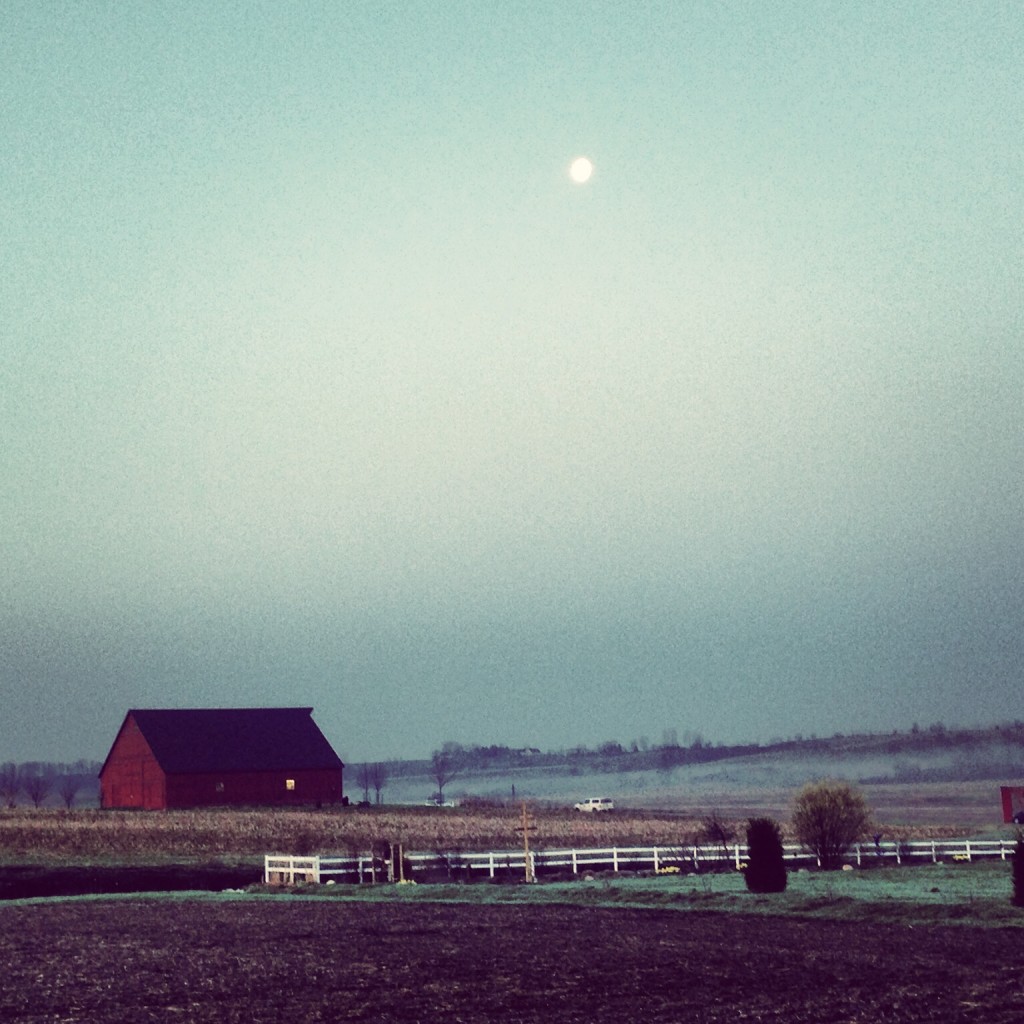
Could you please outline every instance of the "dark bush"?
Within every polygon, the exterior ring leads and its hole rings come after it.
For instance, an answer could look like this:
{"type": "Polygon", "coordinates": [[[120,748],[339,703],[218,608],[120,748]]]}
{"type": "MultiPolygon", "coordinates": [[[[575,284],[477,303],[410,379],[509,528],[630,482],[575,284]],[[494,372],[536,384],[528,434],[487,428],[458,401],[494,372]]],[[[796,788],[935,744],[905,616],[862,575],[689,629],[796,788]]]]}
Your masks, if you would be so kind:
{"type": "Polygon", "coordinates": [[[1013,896],[1012,900],[1013,906],[1024,907],[1024,835],[1019,833],[1012,857],[1013,896]]]}
{"type": "Polygon", "coordinates": [[[777,823],[769,818],[749,819],[747,830],[748,862],[745,874],[745,879],[748,890],[757,893],[773,893],[785,891],[787,884],[787,874],[784,861],[781,832],[777,823]]]}

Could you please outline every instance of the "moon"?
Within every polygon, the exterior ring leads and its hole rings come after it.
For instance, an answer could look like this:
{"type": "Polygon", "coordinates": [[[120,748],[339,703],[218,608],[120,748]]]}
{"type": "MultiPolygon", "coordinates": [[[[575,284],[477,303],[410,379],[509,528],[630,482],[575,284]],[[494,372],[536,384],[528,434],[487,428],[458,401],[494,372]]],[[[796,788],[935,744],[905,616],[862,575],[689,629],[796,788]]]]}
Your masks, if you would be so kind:
{"type": "Polygon", "coordinates": [[[585,184],[590,178],[594,169],[592,161],[588,158],[584,156],[580,156],[573,161],[570,167],[569,172],[571,179],[578,184],[585,184]]]}

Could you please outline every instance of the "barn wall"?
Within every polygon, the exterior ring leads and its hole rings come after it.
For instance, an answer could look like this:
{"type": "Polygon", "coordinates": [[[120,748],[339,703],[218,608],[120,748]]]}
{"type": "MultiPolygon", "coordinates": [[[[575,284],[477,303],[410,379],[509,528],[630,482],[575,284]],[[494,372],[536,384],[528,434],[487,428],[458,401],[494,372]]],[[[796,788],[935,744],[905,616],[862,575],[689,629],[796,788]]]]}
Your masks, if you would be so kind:
{"type": "Polygon", "coordinates": [[[1001,797],[1004,823],[1011,823],[1015,814],[1024,809],[1024,787],[1012,787],[1004,786],[999,788],[1001,789],[1001,797]]]}
{"type": "Polygon", "coordinates": [[[342,800],[342,771],[337,769],[307,771],[170,775],[167,779],[167,806],[173,808],[233,805],[291,805],[336,804],[342,800]],[[288,788],[288,780],[294,781],[294,788],[288,788]]]}
{"type": "Polygon", "coordinates": [[[166,807],[166,778],[134,720],[129,716],[126,720],[114,743],[101,775],[101,808],[160,809],[166,807]]]}

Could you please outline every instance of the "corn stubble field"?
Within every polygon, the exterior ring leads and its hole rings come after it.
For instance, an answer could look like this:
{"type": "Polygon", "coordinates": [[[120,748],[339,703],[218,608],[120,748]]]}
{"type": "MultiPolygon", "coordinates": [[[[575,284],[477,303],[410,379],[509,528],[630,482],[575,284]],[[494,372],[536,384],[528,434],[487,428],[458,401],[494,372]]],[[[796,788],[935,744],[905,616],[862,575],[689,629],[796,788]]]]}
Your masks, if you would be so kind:
{"type": "MultiPolygon", "coordinates": [[[[146,862],[253,859],[267,853],[306,854],[345,854],[367,852],[379,841],[401,843],[407,851],[511,850],[521,845],[521,808],[512,805],[446,809],[414,808],[347,809],[331,811],[295,810],[209,810],[154,812],[13,809],[0,811],[0,860],[8,862],[146,862]]],[[[532,807],[531,846],[537,850],[621,846],[677,846],[692,843],[702,827],[702,818],[645,811],[630,811],[585,815],[562,808],[532,807]]],[[[916,825],[888,829],[888,834],[910,839],[968,835],[970,828],[950,825],[916,825]]],[[[741,839],[744,821],[733,822],[741,839]]]]}

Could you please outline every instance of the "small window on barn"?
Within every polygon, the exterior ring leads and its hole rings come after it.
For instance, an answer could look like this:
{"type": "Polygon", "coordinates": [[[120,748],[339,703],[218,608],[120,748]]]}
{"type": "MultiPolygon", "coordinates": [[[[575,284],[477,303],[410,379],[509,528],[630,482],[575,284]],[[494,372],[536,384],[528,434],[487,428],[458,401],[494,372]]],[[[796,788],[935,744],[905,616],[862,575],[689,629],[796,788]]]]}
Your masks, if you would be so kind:
{"type": "Polygon", "coordinates": [[[285,786],[286,790],[291,791],[295,789],[295,779],[285,779],[285,786]]]}
{"type": "Polygon", "coordinates": [[[215,785],[215,789],[216,793],[220,794],[224,792],[225,786],[223,781],[218,781],[215,785]]]}

